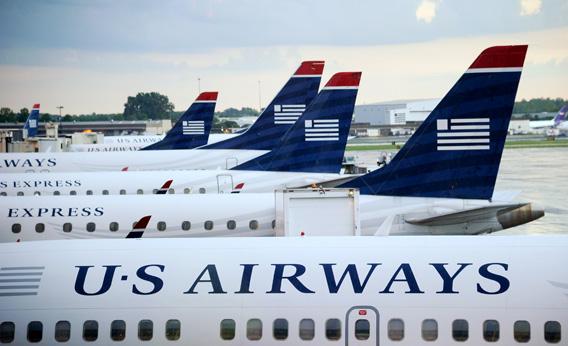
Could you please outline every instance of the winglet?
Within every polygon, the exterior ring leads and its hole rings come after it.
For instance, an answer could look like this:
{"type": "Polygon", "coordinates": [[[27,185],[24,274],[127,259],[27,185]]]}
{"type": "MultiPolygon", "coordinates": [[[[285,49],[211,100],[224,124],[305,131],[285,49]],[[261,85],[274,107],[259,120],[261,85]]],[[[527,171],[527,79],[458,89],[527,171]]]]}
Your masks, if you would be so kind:
{"type": "Polygon", "coordinates": [[[469,67],[468,72],[501,72],[498,70],[507,71],[513,71],[522,69],[526,55],[528,45],[515,45],[511,46],[496,46],[485,49],[469,67]]]}
{"type": "Polygon", "coordinates": [[[294,74],[294,76],[320,76],[322,75],[325,63],[324,61],[303,61],[299,67],[294,74]]]}
{"type": "Polygon", "coordinates": [[[361,77],[362,72],[341,72],[333,75],[326,85],[325,85],[323,89],[357,89],[359,85],[361,77]]]}
{"type": "Polygon", "coordinates": [[[173,180],[171,179],[165,182],[160,189],[156,191],[156,194],[165,194],[169,191],[168,190],[173,182],[173,180]]]}
{"type": "Polygon", "coordinates": [[[129,232],[126,238],[134,239],[135,238],[141,238],[151,218],[151,215],[150,215],[142,217],[139,221],[137,221],[133,227],[133,231],[129,232]]]}
{"type": "Polygon", "coordinates": [[[216,102],[218,96],[218,92],[203,92],[196,98],[195,102],[216,102]]]}

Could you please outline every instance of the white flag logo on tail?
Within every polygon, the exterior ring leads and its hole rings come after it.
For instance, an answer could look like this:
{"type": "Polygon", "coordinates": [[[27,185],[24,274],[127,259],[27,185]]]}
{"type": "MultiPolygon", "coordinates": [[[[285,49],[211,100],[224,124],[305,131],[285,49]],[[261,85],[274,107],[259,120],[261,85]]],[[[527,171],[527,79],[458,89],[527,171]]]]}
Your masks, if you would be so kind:
{"type": "Polygon", "coordinates": [[[305,120],[305,141],[339,141],[339,119],[321,119],[317,120],[305,120]]]}
{"type": "Polygon", "coordinates": [[[183,121],[182,123],[182,127],[183,135],[203,135],[205,130],[204,127],[204,123],[203,119],[198,121],[183,121]]]}
{"type": "Polygon", "coordinates": [[[274,124],[294,124],[303,113],[307,105],[299,104],[297,105],[274,105],[274,124]]]}
{"type": "Polygon", "coordinates": [[[490,150],[490,118],[456,118],[454,119],[441,119],[437,120],[437,150],[449,151],[466,150],[490,150]]]}

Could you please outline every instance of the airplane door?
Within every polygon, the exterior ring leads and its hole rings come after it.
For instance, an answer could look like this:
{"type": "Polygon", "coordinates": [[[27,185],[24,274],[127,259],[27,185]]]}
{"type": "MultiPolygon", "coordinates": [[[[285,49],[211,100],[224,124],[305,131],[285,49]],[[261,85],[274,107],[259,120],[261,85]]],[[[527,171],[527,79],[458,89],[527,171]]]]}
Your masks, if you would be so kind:
{"type": "Polygon", "coordinates": [[[346,336],[346,345],[352,346],[355,345],[372,345],[379,346],[379,314],[377,309],[371,306],[355,306],[347,311],[346,318],[345,334],[346,336]]]}
{"type": "Polygon", "coordinates": [[[227,169],[227,170],[237,166],[238,164],[238,159],[235,157],[228,157],[230,158],[226,158],[226,165],[225,169],[227,169]]]}
{"type": "Polygon", "coordinates": [[[233,182],[232,175],[227,174],[223,174],[221,175],[217,175],[218,193],[231,193],[233,189],[233,182]]]}

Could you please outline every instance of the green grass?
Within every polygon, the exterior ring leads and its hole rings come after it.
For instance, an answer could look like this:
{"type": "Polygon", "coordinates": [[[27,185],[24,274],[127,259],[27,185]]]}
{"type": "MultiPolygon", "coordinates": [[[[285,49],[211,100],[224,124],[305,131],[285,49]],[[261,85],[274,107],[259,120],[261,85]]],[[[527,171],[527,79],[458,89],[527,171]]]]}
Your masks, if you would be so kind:
{"type": "MultiPolygon", "coordinates": [[[[505,147],[508,148],[532,148],[555,147],[568,147],[568,140],[562,140],[550,141],[546,140],[536,141],[527,140],[525,141],[510,141],[506,142],[505,147]]],[[[402,144],[394,146],[390,144],[379,144],[375,145],[371,144],[366,145],[347,145],[346,151],[359,151],[382,150],[399,150],[402,144]]]]}

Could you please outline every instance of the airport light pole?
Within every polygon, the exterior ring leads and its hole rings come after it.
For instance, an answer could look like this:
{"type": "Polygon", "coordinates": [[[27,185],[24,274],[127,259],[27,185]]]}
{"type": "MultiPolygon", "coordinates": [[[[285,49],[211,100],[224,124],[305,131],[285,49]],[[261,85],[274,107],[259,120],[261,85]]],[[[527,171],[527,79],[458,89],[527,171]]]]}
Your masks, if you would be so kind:
{"type": "Polygon", "coordinates": [[[262,109],[261,94],[261,82],[262,81],[258,80],[258,88],[259,104],[259,110],[261,113],[262,109]]]}
{"type": "Polygon", "coordinates": [[[201,93],[200,84],[200,77],[197,78],[198,84],[198,93],[200,94],[201,93]]]}
{"type": "Polygon", "coordinates": [[[61,123],[62,109],[65,107],[63,106],[62,107],[61,105],[56,107],[59,111],[59,116],[60,116],[59,120],[61,123]]]}

